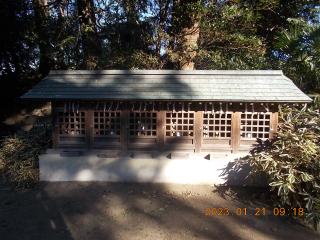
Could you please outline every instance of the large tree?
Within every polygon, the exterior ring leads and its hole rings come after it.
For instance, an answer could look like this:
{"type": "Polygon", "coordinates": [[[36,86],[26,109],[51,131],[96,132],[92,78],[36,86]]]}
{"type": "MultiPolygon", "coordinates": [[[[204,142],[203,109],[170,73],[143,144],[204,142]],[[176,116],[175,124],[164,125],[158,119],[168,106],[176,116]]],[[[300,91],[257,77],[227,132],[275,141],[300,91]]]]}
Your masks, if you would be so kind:
{"type": "Polygon", "coordinates": [[[172,38],[170,39],[169,54],[172,54],[175,63],[175,68],[179,69],[188,70],[194,70],[194,59],[196,55],[197,45],[200,29],[200,20],[203,13],[203,2],[196,0],[173,0],[172,5],[172,13],[171,28],[169,28],[169,33],[172,38]]]}
{"type": "Polygon", "coordinates": [[[255,1],[251,0],[145,0],[141,1],[133,0],[32,0],[32,7],[24,7],[28,0],[17,0],[3,7],[9,11],[3,13],[3,18],[10,18],[8,14],[18,21],[26,19],[14,33],[31,31],[33,34],[20,34],[20,39],[12,41],[2,52],[4,68],[6,71],[23,72],[25,68],[37,69],[44,77],[50,69],[203,69],[255,69],[278,68],[279,64],[273,64],[275,40],[277,35],[283,27],[287,31],[289,24],[288,19],[302,19],[313,24],[317,24],[316,6],[319,6],[318,0],[266,0],[255,1]],[[17,65],[13,68],[12,62],[19,62],[19,56],[25,54],[33,64],[17,65]],[[19,13],[22,9],[27,9],[23,16],[19,13]],[[20,47],[13,48],[14,44],[20,47]]]}
{"type": "Polygon", "coordinates": [[[40,52],[39,63],[39,68],[38,72],[44,77],[48,74],[51,69],[53,65],[53,56],[51,50],[52,48],[50,43],[49,28],[49,9],[48,5],[47,0],[32,0],[33,7],[34,11],[36,30],[37,28],[38,42],[40,52]]]}
{"type": "Polygon", "coordinates": [[[148,1],[140,5],[132,0],[128,6],[127,1],[109,1],[103,18],[105,23],[101,30],[101,35],[105,39],[103,68],[129,68],[158,69],[162,68],[171,69],[220,69],[243,68],[255,67],[254,63],[264,54],[265,46],[261,38],[257,37],[255,24],[257,20],[252,9],[247,9],[236,1],[222,1],[180,0],[159,0],[155,1],[148,1]],[[243,61],[246,56],[249,61],[243,61]]]}
{"type": "Polygon", "coordinates": [[[253,9],[248,7],[240,1],[234,0],[230,0],[228,1],[209,1],[205,3],[204,13],[201,17],[199,48],[196,63],[197,69],[255,69],[260,68],[264,60],[264,56],[266,48],[265,43],[263,38],[256,34],[258,17],[253,9]]]}
{"type": "Polygon", "coordinates": [[[97,66],[101,52],[101,43],[97,33],[97,24],[94,9],[94,0],[77,0],[78,14],[80,25],[82,45],[83,55],[84,53],[83,60],[83,69],[95,69],[97,66]]]}
{"type": "Polygon", "coordinates": [[[33,34],[35,30],[34,25],[34,18],[28,9],[33,8],[27,0],[5,1],[0,0],[0,29],[2,37],[0,47],[0,74],[1,78],[1,82],[5,76],[11,78],[11,81],[20,80],[22,77],[27,75],[33,70],[34,60],[37,54],[35,41],[37,37],[33,34]]]}

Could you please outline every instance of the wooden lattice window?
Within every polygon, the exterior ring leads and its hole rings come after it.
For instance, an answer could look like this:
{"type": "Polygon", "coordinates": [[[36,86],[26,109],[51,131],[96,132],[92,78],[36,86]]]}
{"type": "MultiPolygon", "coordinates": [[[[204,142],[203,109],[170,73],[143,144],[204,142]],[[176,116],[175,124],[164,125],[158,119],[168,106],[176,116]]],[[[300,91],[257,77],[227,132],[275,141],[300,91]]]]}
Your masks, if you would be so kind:
{"type": "Polygon", "coordinates": [[[269,138],[270,124],[270,113],[266,113],[262,112],[251,114],[253,113],[250,112],[246,113],[242,113],[241,116],[241,137],[244,138],[269,138]]]}
{"type": "Polygon", "coordinates": [[[69,112],[63,113],[65,112],[60,112],[58,113],[59,117],[59,134],[81,135],[85,135],[85,112],[80,110],[77,114],[77,112],[69,112]]]}
{"type": "Polygon", "coordinates": [[[156,136],[157,118],[157,113],[153,112],[146,112],[142,111],[140,112],[130,112],[130,120],[129,118],[130,124],[130,136],[156,136]]]}
{"type": "Polygon", "coordinates": [[[183,113],[177,113],[167,112],[166,115],[166,136],[178,136],[176,137],[185,136],[193,136],[194,134],[194,113],[187,112],[183,113]]]}
{"type": "Polygon", "coordinates": [[[211,114],[204,114],[203,117],[203,137],[231,138],[231,122],[232,114],[230,113],[217,113],[211,114]]]}
{"type": "Polygon", "coordinates": [[[94,134],[97,135],[120,135],[120,111],[99,111],[99,110],[94,112],[94,134]]]}

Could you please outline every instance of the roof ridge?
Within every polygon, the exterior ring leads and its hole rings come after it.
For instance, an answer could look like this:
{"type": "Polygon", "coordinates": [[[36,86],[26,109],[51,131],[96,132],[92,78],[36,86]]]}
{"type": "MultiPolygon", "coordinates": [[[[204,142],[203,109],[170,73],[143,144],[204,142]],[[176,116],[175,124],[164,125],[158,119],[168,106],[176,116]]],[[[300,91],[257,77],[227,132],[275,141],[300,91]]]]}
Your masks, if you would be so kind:
{"type": "Polygon", "coordinates": [[[279,75],[277,76],[283,75],[282,70],[51,70],[49,74],[50,75],[89,75],[87,74],[94,75],[273,75],[271,76],[279,75]]]}

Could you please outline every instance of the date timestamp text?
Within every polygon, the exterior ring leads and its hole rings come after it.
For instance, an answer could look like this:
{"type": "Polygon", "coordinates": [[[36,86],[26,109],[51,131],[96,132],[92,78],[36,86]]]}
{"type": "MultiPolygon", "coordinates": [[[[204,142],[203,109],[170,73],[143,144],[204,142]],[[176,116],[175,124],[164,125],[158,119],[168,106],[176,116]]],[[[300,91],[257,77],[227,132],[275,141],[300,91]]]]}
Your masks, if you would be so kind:
{"type": "MultiPolygon", "coordinates": [[[[235,212],[231,212],[229,208],[206,208],[206,215],[209,216],[209,215],[216,216],[227,216],[231,215],[244,216],[248,215],[257,216],[265,216],[266,214],[266,209],[264,208],[256,208],[252,210],[245,208],[237,208],[235,212]]],[[[286,208],[274,208],[272,213],[276,216],[283,216],[287,215],[302,216],[304,215],[304,209],[302,208],[284,209],[286,208]]]]}

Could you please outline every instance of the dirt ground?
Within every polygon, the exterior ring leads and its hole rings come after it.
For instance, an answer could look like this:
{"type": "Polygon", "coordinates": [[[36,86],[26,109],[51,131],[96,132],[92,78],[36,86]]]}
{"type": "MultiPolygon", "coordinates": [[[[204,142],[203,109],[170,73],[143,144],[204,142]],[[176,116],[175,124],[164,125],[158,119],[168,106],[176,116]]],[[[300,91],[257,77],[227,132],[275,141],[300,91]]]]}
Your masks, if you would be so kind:
{"type": "Polygon", "coordinates": [[[157,239],[247,239],[320,239],[320,233],[315,231],[303,222],[288,217],[274,216],[272,202],[267,200],[271,197],[267,189],[242,187],[218,187],[203,185],[158,184],[125,183],[85,182],[41,182],[33,189],[19,189],[13,190],[10,185],[2,180],[0,190],[0,239],[28,240],[45,239],[157,239]],[[217,209],[217,214],[213,217],[212,212],[213,207],[217,209]],[[218,215],[220,211],[219,208],[223,208],[222,215],[218,215]],[[255,215],[260,208],[260,216],[255,215]],[[228,215],[226,207],[230,211],[228,215]]]}

